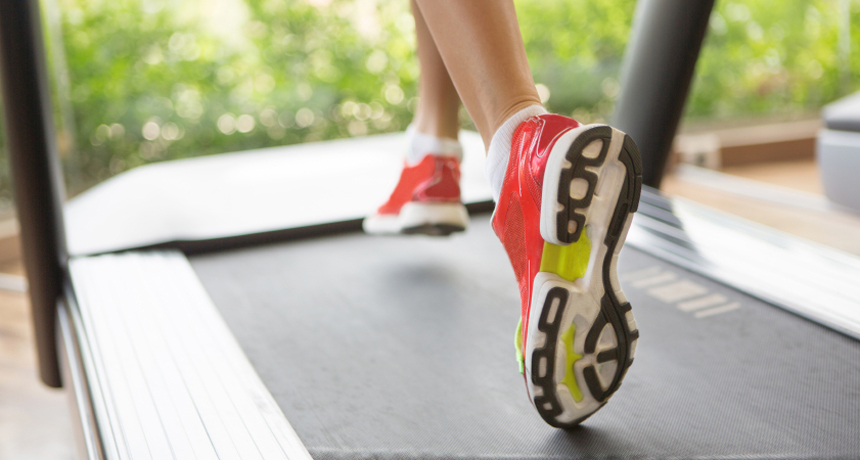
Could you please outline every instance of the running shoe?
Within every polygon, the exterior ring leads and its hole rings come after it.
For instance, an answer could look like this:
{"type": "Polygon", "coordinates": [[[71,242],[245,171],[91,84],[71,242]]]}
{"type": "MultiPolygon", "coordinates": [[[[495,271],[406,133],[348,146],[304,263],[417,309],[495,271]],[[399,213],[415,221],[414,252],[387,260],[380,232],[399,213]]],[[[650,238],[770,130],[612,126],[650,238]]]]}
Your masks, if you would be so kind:
{"type": "Polygon", "coordinates": [[[468,224],[468,213],[461,201],[459,182],[460,178],[459,161],[455,157],[432,155],[426,155],[418,164],[411,166],[405,162],[399,181],[389,199],[372,215],[363,220],[364,231],[371,234],[424,234],[438,236],[446,236],[455,232],[464,231],[468,224]]]}
{"type": "Polygon", "coordinates": [[[619,254],[638,204],[641,186],[641,165],[637,147],[629,136],[606,125],[581,125],[575,120],[557,115],[541,115],[524,121],[514,133],[511,154],[492,224],[507,252],[519,284],[522,305],[521,318],[516,335],[517,356],[530,398],[541,417],[553,427],[572,428],[601,408],[618,388],[632,362],[639,333],[629,305],[620,287],[616,270],[619,254]]]}

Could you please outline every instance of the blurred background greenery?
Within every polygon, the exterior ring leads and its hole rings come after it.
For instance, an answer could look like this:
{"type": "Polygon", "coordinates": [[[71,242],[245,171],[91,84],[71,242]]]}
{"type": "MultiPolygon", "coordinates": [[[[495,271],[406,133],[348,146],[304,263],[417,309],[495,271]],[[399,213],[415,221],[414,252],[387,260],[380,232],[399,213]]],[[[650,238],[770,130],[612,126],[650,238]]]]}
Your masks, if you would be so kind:
{"type": "MultiPolygon", "coordinates": [[[[69,195],[74,195],[109,177],[142,164],[207,154],[404,130],[412,118],[419,72],[414,53],[414,24],[405,0],[43,0],[53,80],[59,148],[64,164],[69,195]]],[[[860,0],[718,0],[686,113],[686,121],[766,117],[789,118],[813,115],[822,105],[854,90],[860,82],[860,30],[850,24],[860,24],[860,0]]],[[[584,122],[607,119],[619,92],[618,73],[635,7],[635,0],[515,0],[528,55],[539,90],[551,111],[572,115],[584,122]]],[[[0,209],[9,207],[12,201],[5,155],[0,156],[0,209]]],[[[463,127],[471,125],[464,111],[463,127]]]]}

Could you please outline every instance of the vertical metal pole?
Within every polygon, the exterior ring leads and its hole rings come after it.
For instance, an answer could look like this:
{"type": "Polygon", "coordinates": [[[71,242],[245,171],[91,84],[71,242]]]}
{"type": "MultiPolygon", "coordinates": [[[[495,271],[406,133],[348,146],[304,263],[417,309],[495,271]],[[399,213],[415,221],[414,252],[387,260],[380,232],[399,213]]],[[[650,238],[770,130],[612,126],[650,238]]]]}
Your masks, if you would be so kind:
{"type": "Polygon", "coordinates": [[[643,184],[659,188],[679,121],[682,115],[697,59],[707,28],[715,0],[639,0],[630,39],[625,54],[621,77],[621,91],[612,120],[614,126],[630,135],[636,142],[642,155],[643,169],[643,184]]]}
{"type": "Polygon", "coordinates": [[[0,0],[0,73],[7,144],[17,210],[21,231],[24,260],[28,280],[41,380],[52,388],[61,386],[55,330],[57,301],[61,294],[67,258],[62,210],[64,195],[59,159],[56,153],[50,94],[48,85],[38,0],[0,0]]]}

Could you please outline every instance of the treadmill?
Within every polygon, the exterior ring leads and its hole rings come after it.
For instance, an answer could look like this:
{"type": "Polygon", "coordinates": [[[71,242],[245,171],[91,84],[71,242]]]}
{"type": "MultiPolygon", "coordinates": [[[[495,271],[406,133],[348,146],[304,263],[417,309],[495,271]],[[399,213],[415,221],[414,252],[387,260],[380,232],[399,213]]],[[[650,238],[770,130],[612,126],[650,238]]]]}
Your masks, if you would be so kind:
{"type": "Polygon", "coordinates": [[[0,54],[5,124],[30,289],[41,379],[48,386],[65,388],[70,398],[81,459],[310,459],[819,458],[860,458],[860,259],[657,191],[704,34],[713,1],[639,0],[615,123],[640,142],[646,184],[618,273],[641,330],[636,361],[612,402],[574,430],[558,430],[542,422],[525,395],[511,344],[520,306],[513,270],[489,226],[490,193],[481,176],[483,146],[475,133],[464,133],[463,195],[472,216],[468,232],[450,237],[371,237],[360,233],[361,217],[378,202],[396,178],[398,134],[267,149],[150,165],[122,174],[65,203],[54,141],[37,0],[0,1],[0,54]]]}

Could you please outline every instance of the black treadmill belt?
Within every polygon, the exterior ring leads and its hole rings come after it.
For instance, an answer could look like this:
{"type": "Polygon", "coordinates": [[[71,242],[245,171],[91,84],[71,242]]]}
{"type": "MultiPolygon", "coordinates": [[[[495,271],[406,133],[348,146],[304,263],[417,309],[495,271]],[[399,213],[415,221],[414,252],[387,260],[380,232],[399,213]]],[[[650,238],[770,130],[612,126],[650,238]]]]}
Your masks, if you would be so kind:
{"type": "Polygon", "coordinates": [[[546,426],[530,405],[514,357],[513,337],[520,306],[514,275],[486,217],[478,217],[466,234],[440,240],[422,237],[382,238],[351,234],[194,257],[192,265],[243,348],[309,451],[317,459],[517,458],[662,457],[703,457],[830,458],[860,456],[860,342],[629,248],[622,253],[621,276],[641,331],[635,362],[611,403],[570,433],[546,426]],[[675,301],[689,290],[697,298],[724,295],[723,310],[692,308],[689,300],[675,301]]]}

